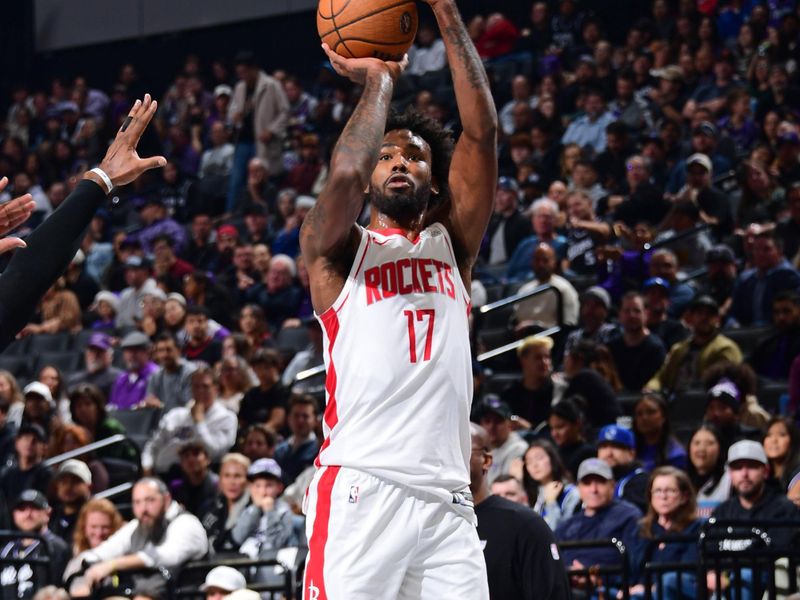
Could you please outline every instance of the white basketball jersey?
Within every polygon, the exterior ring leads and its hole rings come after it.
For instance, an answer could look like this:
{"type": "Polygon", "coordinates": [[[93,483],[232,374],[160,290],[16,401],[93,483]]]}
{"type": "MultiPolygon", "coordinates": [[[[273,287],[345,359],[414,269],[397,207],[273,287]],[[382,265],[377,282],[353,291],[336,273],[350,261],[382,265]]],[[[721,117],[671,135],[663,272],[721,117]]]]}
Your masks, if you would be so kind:
{"type": "Polygon", "coordinates": [[[469,417],[473,388],[468,324],[469,296],[461,279],[447,229],[437,222],[425,229],[414,243],[397,231],[387,230],[380,232],[361,229],[361,240],[352,269],[337,300],[319,319],[323,327],[326,369],[326,407],[323,426],[325,437],[316,465],[356,468],[386,479],[452,499],[452,492],[468,487],[470,446],[469,417]]]}

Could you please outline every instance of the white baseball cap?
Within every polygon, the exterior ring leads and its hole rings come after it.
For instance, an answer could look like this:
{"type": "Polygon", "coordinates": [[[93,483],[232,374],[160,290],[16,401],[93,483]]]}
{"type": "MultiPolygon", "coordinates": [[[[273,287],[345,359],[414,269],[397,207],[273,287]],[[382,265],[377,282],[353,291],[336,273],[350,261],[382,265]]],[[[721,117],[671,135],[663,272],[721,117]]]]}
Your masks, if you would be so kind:
{"type": "Polygon", "coordinates": [[[241,589],[233,592],[224,597],[224,600],[261,600],[261,595],[257,592],[253,590],[247,589],[241,589]]]}
{"type": "Polygon", "coordinates": [[[727,464],[729,465],[734,462],[741,460],[749,460],[768,465],[768,459],[762,444],[752,440],[740,440],[729,447],[727,464]]]}
{"type": "Polygon", "coordinates": [[[233,592],[239,590],[243,590],[246,586],[246,582],[245,578],[240,572],[233,568],[228,566],[217,566],[208,572],[204,582],[200,587],[200,591],[205,591],[210,588],[217,588],[229,592],[233,592]]]}
{"type": "Polygon", "coordinates": [[[62,463],[57,472],[56,478],[65,474],[69,474],[73,475],[90,486],[92,482],[92,474],[87,464],[81,461],[74,459],[69,459],[62,463]]]}
{"type": "Polygon", "coordinates": [[[26,397],[29,393],[38,395],[45,399],[50,405],[55,405],[51,392],[48,386],[43,383],[38,381],[30,382],[24,389],[23,394],[26,397]]]}

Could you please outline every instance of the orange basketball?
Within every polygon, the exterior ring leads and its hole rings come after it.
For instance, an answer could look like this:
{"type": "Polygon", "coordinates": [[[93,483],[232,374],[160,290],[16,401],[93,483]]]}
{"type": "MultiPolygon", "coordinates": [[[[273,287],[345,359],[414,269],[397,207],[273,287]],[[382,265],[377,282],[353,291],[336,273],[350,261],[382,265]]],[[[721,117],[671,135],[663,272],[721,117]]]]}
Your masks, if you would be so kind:
{"type": "Polygon", "coordinates": [[[320,0],[317,15],[317,25],[320,38],[335,52],[347,58],[357,58],[372,57],[387,61],[400,61],[414,41],[418,25],[418,16],[416,4],[413,0],[320,0]]]}

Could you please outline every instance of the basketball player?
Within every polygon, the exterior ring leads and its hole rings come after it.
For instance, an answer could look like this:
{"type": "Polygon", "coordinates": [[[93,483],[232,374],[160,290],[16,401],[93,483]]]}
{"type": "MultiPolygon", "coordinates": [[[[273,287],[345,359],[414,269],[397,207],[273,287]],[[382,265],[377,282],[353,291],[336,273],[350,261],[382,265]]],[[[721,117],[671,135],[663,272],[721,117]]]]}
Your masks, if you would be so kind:
{"type": "Polygon", "coordinates": [[[324,418],[325,439],[316,462],[318,468],[305,499],[309,548],[304,584],[305,600],[444,599],[488,599],[485,564],[477,536],[469,486],[470,431],[468,417],[472,393],[471,364],[468,331],[470,272],[491,214],[497,175],[496,140],[497,118],[484,69],[460,17],[455,0],[425,0],[432,7],[446,45],[463,132],[454,149],[446,133],[436,123],[412,112],[387,120],[394,84],[406,63],[387,63],[374,59],[344,59],[323,46],[337,72],[364,86],[363,94],[332,155],[329,180],[303,225],[300,245],[310,274],[312,302],[324,331],[327,403],[324,418]],[[372,205],[369,228],[355,225],[366,192],[372,205]]]}

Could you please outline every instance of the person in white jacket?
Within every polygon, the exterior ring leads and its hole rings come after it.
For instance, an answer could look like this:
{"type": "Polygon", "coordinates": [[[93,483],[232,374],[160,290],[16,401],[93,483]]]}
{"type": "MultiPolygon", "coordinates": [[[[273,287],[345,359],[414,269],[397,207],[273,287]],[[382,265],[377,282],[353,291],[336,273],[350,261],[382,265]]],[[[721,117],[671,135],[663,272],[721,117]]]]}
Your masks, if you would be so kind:
{"type": "Polygon", "coordinates": [[[85,565],[91,565],[78,577],[72,581],[70,593],[81,596],[87,595],[94,586],[100,585],[112,574],[152,567],[164,567],[175,577],[183,565],[190,561],[203,558],[208,553],[208,542],[205,531],[197,517],[185,511],[173,500],[166,486],[161,480],[145,477],[136,483],[132,491],[133,512],[135,519],[126,524],[100,545],[77,556],[65,570],[65,580],[69,580],[74,573],[85,565]]]}
{"type": "Polygon", "coordinates": [[[179,449],[187,440],[200,438],[208,450],[211,461],[216,463],[235,443],[238,423],[237,416],[217,400],[217,387],[212,369],[200,366],[192,375],[191,380],[192,400],[185,406],[172,409],[162,417],[158,428],[152,437],[146,444],[142,453],[142,466],[145,474],[166,473],[174,466],[179,465],[179,449]]]}

